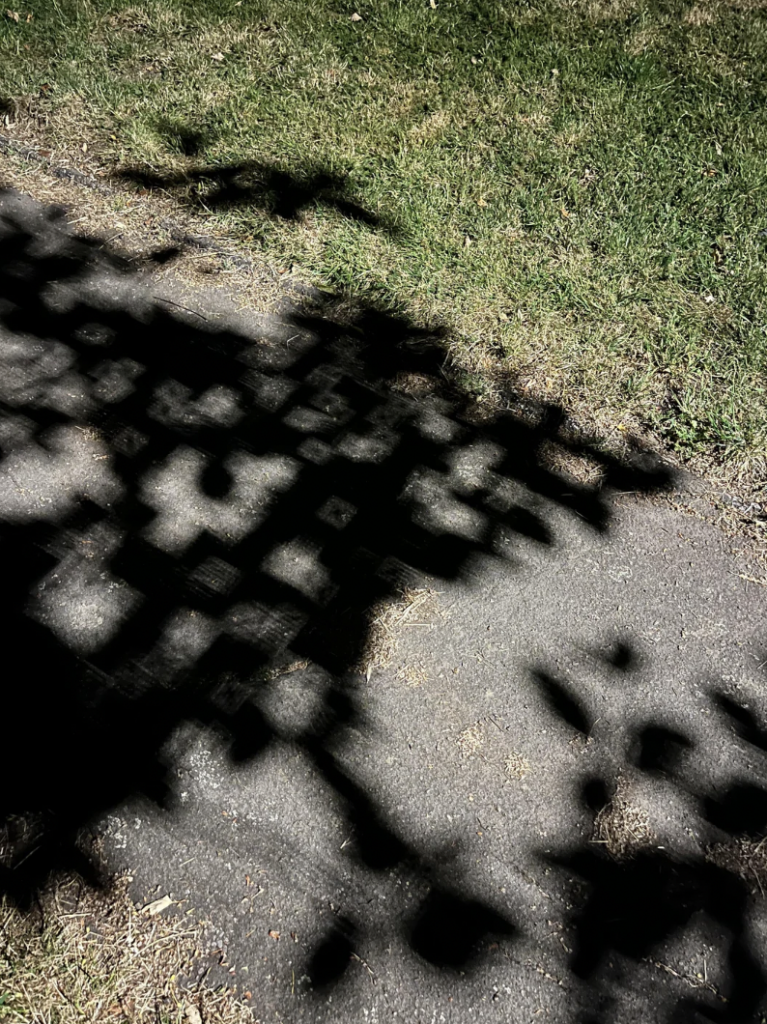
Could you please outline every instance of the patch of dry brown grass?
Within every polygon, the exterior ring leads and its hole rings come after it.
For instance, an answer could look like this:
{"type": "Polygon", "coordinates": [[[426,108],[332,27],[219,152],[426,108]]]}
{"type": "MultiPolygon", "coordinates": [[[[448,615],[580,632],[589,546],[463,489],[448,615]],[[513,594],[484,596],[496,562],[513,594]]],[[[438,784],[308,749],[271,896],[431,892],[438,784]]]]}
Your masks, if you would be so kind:
{"type": "Polygon", "coordinates": [[[685,23],[696,26],[711,24],[716,20],[716,12],[707,7],[699,5],[694,5],[685,12],[682,19],[685,23]]]}
{"type": "Polygon", "coordinates": [[[28,1024],[77,1024],[100,1021],[119,1024],[253,1024],[252,1010],[229,990],[209,991],[199,983],[184,985],[183,978],[191,977],[203,943],[203,925],[192,917],[168,911],[169,899],[139,910],[133,905],[128,892],[128,878],[122,877],[102,892],[87,887],[76,877],[55,881],[40,896],[33,912],[24,914],[6,901],[0,902],[0,1021],[28,1024]]]}

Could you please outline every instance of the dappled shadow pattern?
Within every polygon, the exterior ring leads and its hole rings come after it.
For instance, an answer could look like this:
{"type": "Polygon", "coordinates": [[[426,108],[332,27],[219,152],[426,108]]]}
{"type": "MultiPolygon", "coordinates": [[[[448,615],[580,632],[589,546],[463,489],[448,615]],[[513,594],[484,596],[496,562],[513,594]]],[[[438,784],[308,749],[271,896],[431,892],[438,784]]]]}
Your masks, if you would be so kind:
{"type": "MultiPolygon", "coordinates": [[[[7,196],[0,235],[0,328],[3,334],[0,536],[4,573],[0,593],[6,662],[4,743],[0,751],[0,817],[4,838],[0,870],[1,889],[23,903],[53,872],[69,867],[96,874],[80,843],[84,828],[137,793],[168,807],[174,796],[167,742],[184,721],[216,729],[234,761],[253,761],[274,744],[291,744],[325,784],[329,813],[342,815],[354,840],[343,853],[372,872],[405,864],[430,893],[412,919],[395,923],[418,956],[443,969],[468,971],[486,937],[510,938],[516,926],[501,913],[440,876],[440,867],[403,837],[391,809],[380,805],[345,768],[339,755],[352,729],[365,731],[359,697],[370,622],[380,604],[422,578],[460,579],[479,557],[513,560],[515,537],[547,544],[555,537],[540,497],[599,532],[607,528],[611,490],[645,491],[666,485],[666,473],[647,455],[622,463],[567,432],[561,409],[528,403],[478,422],[459,395],[438,392],[418,404],[391,387],[410,374],[437,376],[443,352],[438,339],[384,309],[361,308],[341,322],[322,306],[292,312],[254,338],[226,326],[174,313],[125,285],[125,270],[97,240],[73,239],[60,229],[55,211],[40,212],[7,196]],[[308,667],[317,696],[311,711],[276,720],[267,707],[274,679],[297,663],[308,667]],[[551,448],[570,458],[584,455],[602,468],[599,484],[585,485],[550,467],[551,448]]],[[[330,985],[342,975],[364,921],[344,920],[324,938],[311,960],[318,984],[330,985]]],[[[553,708],[582,730],[589,726],[576,700],[548,677],[539,677],[553,708]]],[[[616,665],[631,660],[619,650],[616,665]]]]}
{"type": "MultiPolygon", "coordinates": [[[[763,1020],[767,995],[767,977],[755,925],[755,889],[763,896],[761,879],[750,861],[758,853],[767,830],[767,778],[763,768],[749,779],[736,776],[715,789],[702,787],[692,759],[698,746],[693,738],[665,724],[650,721],[630,728],[622,749],[611,744],[609,736],[601,755],[605,773],[585,780],[581,792],[582,805],[595,817],[617,811],[623,815],[611,834],[574,845],[566,840],[559,853],[545,853],[543,860],[561,870],[568,886],[577,886],[566,924],[572,943],[568,967],[585,988],[588,1011],[580,1020],[587,1024],[632,1018],[631,1000],[641,987],[640,972],[644,968],[645,985],[658,983],[651,972],[653,966],[679,980],[688,993],[659,1001],[664,1022],[739,1022],[763,1020]],[[696,833],[695,843],[656,839],[651,832],[631,832],[632,789],[642,779],[661,780],[665,788],[652,790],[668,822],[669,791],[693,802],[696,833]],[[687,936],[686,953],[702,951],[702,965],[705,972],[707,948],[711,973],[687,973],[661,962],[665,949],[687,936]],[[752,845],[738,846],[738,839],[752,845]]],[[[538,666],[531,671],[532,686],[542,689],[550,708],[570,727],[583,731],[587,726],[575,685],[553,680],[538,666]]],[[[764,730],[754,713],[730,696],[714,690],[710,702],[727,714],[737,733],[762,750],[764,730]]],[[[621,662],[631,665],[640,661],[629,644],[622,640],[621,662]]],[[[602,657],[607,666],[616,667],[612,650],[602,657]]]]}
{"type": "MultiPolygon", "coordinates": [[[[589,850],[582,850],[557,862],[589,885],[589,896],[571,920],[577,940],[570,966],[577,977],[591,981],[598,994],[592,1020],[612,1020],[615,1009],[610,999],[599,992],[615,987],[607,983],[614,965],[608,962],[617,955],[638,963],[648,960],[664,941],[681,933],[694,919],[702,917],[717,927],[717,940],[725,955],[726,994],[713,996],[701,984],[702,994],[676,1005],[672,1019],[692,1021],[704,1019],[734,1022],[753,1020],[765,994],[765,973],[751,951],[747,923],[748,888],[735,874],[703,860],[678,860],[661,852],[643,852],[622,863],[589,850]]],[[[623,977],[623,985],[630,988],[630,976],[623,977]]]]}

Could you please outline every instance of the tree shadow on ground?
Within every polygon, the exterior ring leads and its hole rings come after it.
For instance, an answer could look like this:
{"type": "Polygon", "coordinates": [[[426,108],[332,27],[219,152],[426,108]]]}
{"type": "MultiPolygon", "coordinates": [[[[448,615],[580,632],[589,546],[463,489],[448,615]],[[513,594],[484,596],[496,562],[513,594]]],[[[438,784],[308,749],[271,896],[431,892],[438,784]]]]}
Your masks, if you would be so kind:
{"type": "MultiPolygon", "coordinates": [[[[381,606],[421,579],[463,579],[479,557],[512,560],[515,537],[550,546],[556,537],[539,498],[600,532],[607,530],[611,492],[649,492],[668,484],[667,472],[646,452],[619,461],[577,434],[557,407],[520,401],[509,393],[507,410],[485,415],[441,383],[441,341],[394,312],[361,306],[341,319],[319,300],[263,325],[257,335],[172,311],[143,293],[100,240],[71,237],[60,225],[60,211],[38,209],[6,194],[0,237],[0,329],[3,335],[0,531],[4,572],[1,594],[6,670],[0,800],[2,891],[24,905],[53,874],[71,868],[96,881],[99,868],[81,842],[89,826],[136,794],[168,807],[174,795],[167,743],[185,721],[220,734],[233,762],[256,762],[269,748],[289,744],[324,783],[329,813],[342,815],[354,840],[343,854],[372,873],[404,864],[431,889],[410,920],[392,922],[418,956],[447,972],[469,971],[490,937],[509,940],[519,925],[443,874],[434,858],[405,838],[392,808],[384,806],[351,774],[340,755],[353,730],[364,731],[364,665],[372,620],[381,606]],[[311,711],[277,722],[267,706],[276,680],[297,663],[308,667],[316,696],[311,711]],[[599,466],[599,481],[584,485],[554,466],[551,454],[599,466]],[[470,484],[455,470],[461,458],[481,454],[481,470],[470,484]],[[415,380],[429,393],[416,401],[402,391],[415,380]]],[[[685,917],[668,894],[706,889],[697,902],[734,932],[741,921],[742,892],[714,871],[676,874],[650,857],[612,871],[590,850],[559,860],[597,886],[575,923],[581,940],[572,967],[577,975],[593,974],[609,948],[640,956],[685,917]],[[665,911],[642,908],[644,931],[621,930],[605,908],[643,890],[647,875],[660,885],[665,911]]],[[[339,920],[314,951],[311,966],[318,988],[338,982],[365,921],[339,920]]],[[[536,678],[553,710],[584,731],[590,726],[574,694],[543,671],[536,678]]],[[[733,942],[733,972],[757,978],[744,944],[733,942]]],[[[622,671],[636,660],[623,639],[610,656],[622,671]]]]}
{"type": "MultiPolygon", "coordinates": [[[[758,858],[767,826],[767,776],[762,765],[745,779],[734,764],[723,780],[704,785],[696,740],[664,722],[650,721],[633,726],[615,744],[609,736],[601,752],[603,772],[584,781],[580,799],[594,820],[594,834],[581,844],[569,842],[561,852],[544,854],[543,861],[562,871],[567,884],[578,888],[565,924],[571,944],[568,968],[586,991],[583,1024],[633,1019],[625,1001],[644,986],[658,985],[654,967],[679,980],[688,993],[660,1001],[662,1021],[675,1022],[717,1021],[731,1023],[762,1020],[767,992],[767,977],[758,941],[759,927],[754,896],[761,895],[766,862],[758,858]],[[688,806],[681,815],[694,842],[658,837],[643,822],[648,795],[662,821],[677,798],[688,806]],[[691,950],[704,970],[692,971],[686,966],[691,950]],[[670,955],[675,967],[663,960],[670,955]]],[[[753,711],[732,696],[712,690],[710,704],[724,713],[721,724],[754,745],[754,751],[763,749],[764,730],[753,711]]],[[[543,679],[551,708],[567,726],[588,729],[574,686],[549,678],[541,668],[532,670],[532,683],[539,688],[543,679]],[[576,722],[572,707],[579,708],[576,722]]],[[[639,660],[624,639],[622,661],[637,664],[639,660]]],[[[615,668],[611,651],[604,660],[615,668]]]]}
{"type": "MultiPolygon", "coordinates": [[[[202,207],[215,211],[237,208],[258,208],[268,215],[285,220],[297,220],[302,213],[315,206],[323,206],[350,220],[371,228],[384,229],[390,234],[395,233],[393,227],[348,197],[348,183],[344,177],[322,166],[291,172],[259,161],[239,161],[225,165],[214,164],[190,167],[184,170],[160,172],[136,166],[121,168],[117,177],[147,190],[162,190],[198,209],[202,207]]],[[[192,149],[201,143],[191,132],[176,133],[184,145],[192,149]]]]}

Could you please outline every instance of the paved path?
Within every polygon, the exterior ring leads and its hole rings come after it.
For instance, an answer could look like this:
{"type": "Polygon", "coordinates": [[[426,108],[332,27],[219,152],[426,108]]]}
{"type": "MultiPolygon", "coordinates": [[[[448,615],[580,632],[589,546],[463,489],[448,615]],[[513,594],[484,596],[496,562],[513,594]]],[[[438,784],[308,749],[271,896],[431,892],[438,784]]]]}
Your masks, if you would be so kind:
{"type": "Polygon", "coordinates": [[[437,348],[402,318],[364,308],[344,327],[320,303],[259,317],[229,297],[134,273],[97,242],[71,238],[60,215],[10,192],[0,195],[0,509],[6,661],[2,817],[7,850],[0,882],[22,900],[52,869],[89,867],[82,834],[97,834],[105,864],[132,870],[138,899],[165,894],[211,922],[200,970],[248,991],[261,1022],[611,1022],[760,1020],[767,985],[760,849],[746,841],[767,829],[764,589],[742,580],[724,534],[650,496],[682,483],[647,454],[615,461],[576,435],[558,410],[523,404],[482,420],[440,391],[437,348]]]}

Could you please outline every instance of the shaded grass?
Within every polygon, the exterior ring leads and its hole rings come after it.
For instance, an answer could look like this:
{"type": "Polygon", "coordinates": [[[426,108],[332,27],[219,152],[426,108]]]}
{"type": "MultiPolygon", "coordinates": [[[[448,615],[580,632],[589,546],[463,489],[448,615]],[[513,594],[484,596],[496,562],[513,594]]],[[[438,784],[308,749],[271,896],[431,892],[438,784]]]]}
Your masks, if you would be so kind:
{"type": "Polygon", "coordinates": [[[28,0],[16,22],[6,18],[0,29],[0,89],[8,98],[32,97],[25,120],[10,111],[8,127],[66,148],[85,140],[91,157],[144,188],[161,188],[282,266],[296,265],[312,279],[403,308],[425,324],[441,323],[451,329],[454,360],[480,401],[489,394],[494,373],[511,372],[518,385],[620,429],[652,429],[684,457],[718,461],[758,475],[764,467],[767,420],[764,397],[767,332],[767,11],[760,3],[521,0],[380,0],[355,7],[339,0],[319,0],[309,8],[292,0],[149,0],[137,6],[114,0],[28,0]],[[286,215],[284,181],[304,200],[286,215]]]}

